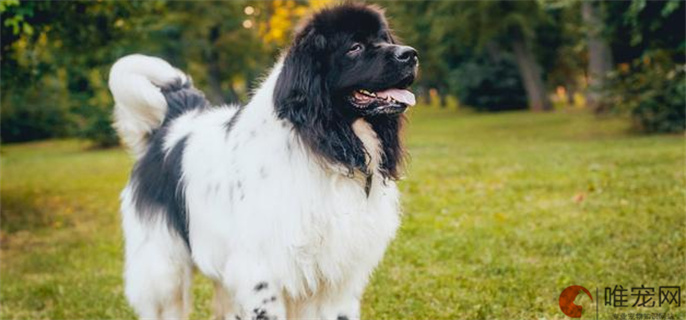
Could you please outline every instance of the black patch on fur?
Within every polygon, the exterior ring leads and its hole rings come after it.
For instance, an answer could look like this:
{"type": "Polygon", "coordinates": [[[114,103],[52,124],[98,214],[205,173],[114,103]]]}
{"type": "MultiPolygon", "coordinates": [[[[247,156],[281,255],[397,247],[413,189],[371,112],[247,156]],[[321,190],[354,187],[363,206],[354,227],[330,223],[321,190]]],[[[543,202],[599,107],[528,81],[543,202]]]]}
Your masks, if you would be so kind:
{"type": "Polygon", "coordinates": [[[400,175],[405,158],[406,153],[401,139],[401,134],[405,120],[405,116],[401,115],[397,117],[374,116],[367,119],[380,140],[383,152],[380,167],[382,175],[386,178],[398,179],[400,175]]]}
{"type": "Polygon", "coordinates": [[[148,151],[133,168],[132,178],[134,185],[134,201],[138,214],[149,220],[160,219],[165,219],[169,227],[177,232],[189,246],[185,199],[183,191],[182,172],[181,164],[184,150],[188,136],[182,139],[165,155],[162,149],[163,139],[163,134],[167,130],[160,130],[154,136],[148,151]]]}
{"type": "Polygon", "coordinates": [[[267,314],[267,310],[260,308],[256,308],[252,310],[255,316],[254,319],[257,320],[269,320],[269,318],[267,314]]]}
{"type": "MultiPolygon", "coordinates": [[[[238,120],[241,114],[245,108],[243,107],[239,107],[235,114],[225,123],[225,128],[227,135],[230,133],[238,120]]],[[[238,145],[234,145],[234,149],[235,151],[235,147],[238,145]]]]}
{"type": "Polygon", "coordinates": [[[369,197],[369,196],[371,189],[372,184],[373,174],[367,174],[365,184],[365,188],[364,188],[366,196],[369,197]]]}
{"type": "Polygon", "coordinates": [[[336,319],[337,320],[349,320],[349,318],[345,315],[338,315],[336,319]]]}
{"type": "MultiPolygon", "coordinates": [[[[273,95],[277,116],[290,122],[303,143],[316,155],[332,163],[344,166],[351,174],[356,170],[368,173],[364,146],[352,129],[352,123],[363,116],[345,99],[355,89],[382,90],[396,85],[410,69],[398,65],[393,55],[394,41],[381,11],[374,7],[356,4],[345,4],[316,13],[296,34],[293,43],[285,57],[283,66],[278,78],[273,95]],[[369,53],[356,61],[346,56],[347,48],[354,42],[366,42],[369,53]],[[386,45],[374,47],[380,41],[385,41],[386,45]]],[[[381,173],[385,178],[398,179],[403,155],[398,135],[403,115],[378,115],[386,119],[372,120],[372,125],[382,141],[384,154],[381,173]]]]}
{"type": "Polygon", "coordinates": [[[211,105],[202,92],[191,86],[190,82],[186,82],[185,84],[177,84],[178,81],[163,87],[162,86],[161,90],[167,102],[168,107],[162,127],[185,112],[195,109],[206,109],[211,105]]]}
{"type": "Polygon", "coordinates": [[[254,288],[255,291],[257,292],[268,288],[268,284],[265,282],[259,282],[254,288]]]}
{"type": "Polygon", "coordinates": [[[263,299],[262,304],[267,304],[271,302],[275,302],[277,299],[277,297],[275,296],[270,296],[272,297],[263,299]]]}
{"type": "Polygon", "coordinates": [[[138,214],[144,219],[151,221],[158,219],[164,219],[169,227],[179,234],[189,248],[188,224],[184,191],[184,183],[182,179],[182,163],[184,150],[189,137],[185,136],[181,139],[165,154],[163,146],[171,121],[187,111],[208,108],[210,105],[201,92],[191,86],[190,82],[183,83],[180,79],[160,89],[167,100],[168,110],[161,126],[151,134],[148,150],[135,165],[131,174],[134,202],[138,214]]]}

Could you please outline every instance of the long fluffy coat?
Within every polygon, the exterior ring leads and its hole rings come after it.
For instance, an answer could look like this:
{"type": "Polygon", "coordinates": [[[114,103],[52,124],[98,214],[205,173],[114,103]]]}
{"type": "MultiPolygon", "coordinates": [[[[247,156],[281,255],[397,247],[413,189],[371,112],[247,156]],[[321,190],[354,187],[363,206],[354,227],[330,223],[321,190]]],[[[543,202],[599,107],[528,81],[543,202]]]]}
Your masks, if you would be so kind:
{"type": "MultiPolygon", "coordinates": [[[[349,117],[325,102],[332,95],[316,68],[321,63],[301,56],[330,40],[317,31],[339,28],[362,29],[391,43],[383,46],[385,56],[395,60],[394,49],[412,53],[408,48],[394,45],[382,14],[375,8],[351,5],[341,9],[325,11],[309,23],[298,36],[289,54],[279,60],[246,106],[211,106],[202,93],[193,87],[189,77],[159,58],[137,55],[123,57],[112,67],[109,84],[115,101],[115,128],[136,159],[129,183],[121,194],[123,225],[126,242],[125,291],[129,302],[140,317],[177,319],[189,316],[191,273],[193,266],[215,282],[214,311],[217,319],[357,319],[362,294],[371,273],[382,257],[399,224],[398,192],[395,182],[402,151],[398,136],[402,117],[349,117]]],[[[402,58],[409,71],[416,72],[415,55],[413,61],[402,58]]],[[[376,59],[385,69],[399,62],[376,59]]]]}
{"type": "Polygon", "coordinates": [[[184,318],[188,310],[191,267],[194,263],[201,272],[215,281],[224,301],[216,301],[215,310],[232,318],[263,314],[283,319],[288,309],[288,318],[359,318],[359,300],[370,274],[381,258],[399,223],[397,188],[392,180],[385,179],[376,171],[381,158],[379,140],[369,124],[362,119],[353,124],[353,129],[369,154],[373,178],[367,187],[367,176],[358,173],[351,176],[345,168],[323,163],[302,143],[289,122],[276,117],[272,96],[281,65],[277,64],[248,105],[210,108],[196,90],[188,88],[187,77],[160,59],[138,55],[121,58],[112,69],[110,83],[116,102],[116,126],[124,141],[131,147],[138,159],[130,182],[122,194],[123,225],[126,238],[126,294],[131,304],[142,318],[184,318]],[[265,283],[269,292],[255,297],[255,288],[265,283]],[[175,230],[187,230],[187,237],[175,230]]]}

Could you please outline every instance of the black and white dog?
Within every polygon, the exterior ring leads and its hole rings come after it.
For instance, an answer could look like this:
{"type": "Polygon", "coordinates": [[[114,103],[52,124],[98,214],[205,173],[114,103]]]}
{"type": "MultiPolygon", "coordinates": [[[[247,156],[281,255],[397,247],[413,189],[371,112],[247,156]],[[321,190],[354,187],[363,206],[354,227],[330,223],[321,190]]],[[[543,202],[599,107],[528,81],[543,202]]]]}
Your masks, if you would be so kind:
{"type": "Polygon", "coordinates": [[[125,293],[140,318],[186,318],[189,312],[192,265],[216,283],[214,307],[217,319],[359,319],[359,304],[365,286],[399,225],[399,196],[395,182],[400,174],[403,150],[399,136],[404,119],[403,112],[415,102],[413,94],[406,90],[417,74],[418,59],[415,49],[395,43],[381,9],[359,4],[347,4],[320,11],[302,23],[292,44],[246,106],[211,106],[200,91],[193,88],[187,76],[161,59],[135,54],[118,60],[111,69],[109,85],[115,101],[115,127],[137,160],[121,199],[126,248],[125,293]]]}

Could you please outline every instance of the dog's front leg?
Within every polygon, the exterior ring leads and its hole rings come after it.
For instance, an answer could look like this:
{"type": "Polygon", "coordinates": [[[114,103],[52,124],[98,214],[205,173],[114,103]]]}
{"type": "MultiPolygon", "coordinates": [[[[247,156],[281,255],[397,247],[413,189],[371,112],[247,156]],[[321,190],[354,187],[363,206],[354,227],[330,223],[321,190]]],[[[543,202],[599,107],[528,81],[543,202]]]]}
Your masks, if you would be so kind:
{"type": "Polygon", "coordinates": [[[321,319],[332,320],[360,320],[360,299],[355,294],[348,293],[326,302],[321,307],[321,319]]]}
{"type": "Polygon", "coordinates": [[[261,267],[259,262],[250,263],[251,259],[234,259],[228,263],[223,279],[226,287],[234,293],[237,315],[234,320],[286,320],[286,314],[285,300],[283,296],[281,285],[269,273],[266,268],[261,267]]]}
{"type": "Polygon", "coordinates": [[[346,284],[328,292],[320,305],[320,318],[328,320],[360,320],[360,303],[363,292],[367,282],[367,278],[366,275],[361,275],[356,279],[352,279],[346,284]]]}

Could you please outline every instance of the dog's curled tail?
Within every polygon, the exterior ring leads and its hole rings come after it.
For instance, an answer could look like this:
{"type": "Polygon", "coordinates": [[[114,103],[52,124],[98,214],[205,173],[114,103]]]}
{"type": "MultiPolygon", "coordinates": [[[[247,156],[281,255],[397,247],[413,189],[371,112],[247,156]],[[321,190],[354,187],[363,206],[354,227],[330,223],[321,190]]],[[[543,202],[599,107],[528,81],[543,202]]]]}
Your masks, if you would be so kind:
{"type": "Polygon", "coordinates": [[[190,78],[185,74],[162,59],[138,54],[133,54],[121,58],[112,66],[109,76],[109,87],[115,101],[114,116],[114,127],[122,140],[131,150],[136,158],[140,158],[146,151],[149,137],[151,133],[162,125],[168,110],[168,104],[162,88],[178,88],[190,86],[190,78]]]}

